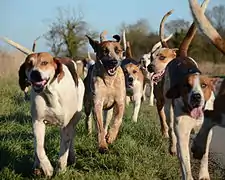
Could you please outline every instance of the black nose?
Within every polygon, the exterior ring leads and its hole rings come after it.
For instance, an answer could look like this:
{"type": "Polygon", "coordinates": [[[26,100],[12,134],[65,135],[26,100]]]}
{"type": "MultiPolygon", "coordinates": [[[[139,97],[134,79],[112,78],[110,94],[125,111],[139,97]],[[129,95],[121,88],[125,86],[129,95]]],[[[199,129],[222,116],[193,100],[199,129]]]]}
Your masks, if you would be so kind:
{"type": "Polygon", "coordinates": [[[33,70],[30,75],[31,80],[37,82],[42,80],[42,78],[40,72],[36,70],[33,70]]]}
{"type": "Polygon", "coordinates": [[[127,81],[132,83],[133,81],[133,77],[129,77],[128,79],[129,80],[127,81]]]}
{"type": "Polygon", "coordinates": [[[147,67],[148,71],[151,73],[155,72],[154,71],[154,65],[153,64],[149,64],[147,67]]]}
{"type": "Polygon", "coordinates": [[[191,98],[191,102],[192,102],[197,106],[200,104],[201,100],[201,94],[197,93],[193,93],[195,94],[192,94],[191,98]]]}
{"type": "Polygon", "coordinates": [[[114,59],[113,59],[109,61],[111,62],[111,64],[115,66],[118,64],[118,61],[114,59]]]}
{"type": "Polygon", "coordinates": [[[104,57],[102,60],[102,62],[104,65],[112,68],[118,65],[118,61],[116,59],[109,57],[104,57]]]}

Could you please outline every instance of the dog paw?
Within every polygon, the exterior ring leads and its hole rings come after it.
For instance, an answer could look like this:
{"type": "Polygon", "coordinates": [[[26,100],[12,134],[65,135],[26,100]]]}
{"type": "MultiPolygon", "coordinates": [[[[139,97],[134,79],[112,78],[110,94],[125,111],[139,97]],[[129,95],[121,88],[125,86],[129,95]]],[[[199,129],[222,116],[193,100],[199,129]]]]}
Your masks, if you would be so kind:
{"type": "Polygon", "coordinates": [[[200,177],[199,180],[210,180],[210,177],[206,177],[208,176],[204,177],[200,177]]]}
{"type": "Polygon", "coordinates": [[[74,153],[69,153],[68,160],[67,161],[67,165],[72,165],[76,163],[76,158],[74,153]]]}
{"type": "Polygon", "coordinates": [[[41,176],[43,174],[41,168],[34,168],[33,170],[33,174],[36,176],[41,176]]]}
{"type": "Polygon", "coordinates": [[[113,142],[116,138],[116,136],[111,133],[109,133],[104,137],[106,138],[106,142],[109,144],[112,144],[113,142]]]}
{"type": "Polygon", "coordinates": [[[177,152],[176,149],[171,147],[169,150],[170,155],[173,156],[177,156],[177,152]]]}
{"type": "Polygon", "coordinates": [[[165,138],[168,139],[169,137],[169,136],[168,132],[162,131],[162,135],[164,139],[165,138]]]}
{"type": "Polygon", "coordinates": [[[108,147],[99,147],[99,153],[104,154],[108,152],[108,147]]]}
{"type": "Polygon", "coordinates": [[[52,178],[53,172],[54,170],[52,166],[48,166],[47,168],[47,166],[43,166],[42,169],[44,173],[45,176],[50,178],[51,176],[52,178]]]}

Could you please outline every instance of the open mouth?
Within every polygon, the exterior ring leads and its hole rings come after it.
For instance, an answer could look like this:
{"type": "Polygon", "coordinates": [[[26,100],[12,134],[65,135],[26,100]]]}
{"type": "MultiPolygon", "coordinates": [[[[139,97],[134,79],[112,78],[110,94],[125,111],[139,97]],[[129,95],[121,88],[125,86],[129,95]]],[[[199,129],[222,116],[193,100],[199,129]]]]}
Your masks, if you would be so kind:
{"type": "Polygon", "coordinates": [[[107,69],[107,73],[111,76],[115,75],[116,71],[117,68],[115,67],[111,68],[109,68],[107,69]]]}
{"type": "Polygon", "coordinates": [[[34,91],[38,93],[42,92],[44,88],[48,82],[47,78],[46,80],[45,78],[44,80],[36,82],[32,81],[32,83],[31,81],[34,91]]]}
{"type": "Polygon", "coordinates": [[[162,71],[158,73],[154,73],[151,78],[151,79],[155,85],[156,84],[162,79],[162,78],[165,72],[165,69],[163,70],[162,71]]]}
{"type": "Polygon", "coordinates": [[[199,107],[189,108],[190,110],[190,116],[195,119],[199,119],[199,118],[203,117],[204,113],[203,115],[203,106],[197,106],[199,107]]]}

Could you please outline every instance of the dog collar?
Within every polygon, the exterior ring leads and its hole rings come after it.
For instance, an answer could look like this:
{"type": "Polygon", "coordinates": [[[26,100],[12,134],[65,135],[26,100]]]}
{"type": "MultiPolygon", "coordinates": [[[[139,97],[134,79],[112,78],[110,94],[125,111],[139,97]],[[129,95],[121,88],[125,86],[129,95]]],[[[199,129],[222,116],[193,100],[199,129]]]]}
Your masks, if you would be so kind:
{"type": "Polygon", "coordinates": [[[152,82],[156,85],[161,81],[165,74],[165,69],[161,71],[161,72],[153,74],[151,78],[152,82]]]}

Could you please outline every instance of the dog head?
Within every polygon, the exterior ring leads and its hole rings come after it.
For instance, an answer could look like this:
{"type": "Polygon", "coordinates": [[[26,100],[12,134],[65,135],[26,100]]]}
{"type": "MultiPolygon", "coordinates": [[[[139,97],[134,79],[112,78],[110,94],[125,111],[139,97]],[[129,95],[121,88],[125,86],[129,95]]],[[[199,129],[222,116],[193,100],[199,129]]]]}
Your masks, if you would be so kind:
{"type": "Polygon", "coordinates": [[[189,58],[177,58],[172,61],[172,62],[168,64],[166,69],[169,73],[166,76],[168,75],[170,77],[170,81],[171,87],[166,93],[166,97],[172,99],[177,99],[178,97],[178,101],[182,102],[183,110],[188,113],[192,117],[196,119],[203,116],[203,109],[205,104],[205,100],[209,96],[207,96],[208,88],[203,91],[204,85],[202,84],[201,86],[201,82],[200,75],[201,73],[196,63],[193,59],[189,58]],[[205,93],[207,97],[206,98],[205,97],[204,93],[205,93]]]}
{"type": "Polygon", "coordinates": [[[116,74],[117,67],[120,65],[120,62],[123,58],[123,50],[120,44],[121,40],[120,36],[118,35],[114,35],[113,38],[117,40],[115,41],[109,40],[105,40],[104,36],[103,36],[105,32],[104,31],[101,35],[100,42],[98,41],[93,40],[91,37],[87,36],[88,39],[90,44],[94,50],[95,54],[96,52],[96,57],[97,61],[101,63],[106,71],[108,75],[112,76],[116,74]]]}
{"type": "Polygon", "coordinates": [[[136,84],[140,83],[140,81],[143,81],[144,76],[143,78],[142,70],[140,68],[141,65],[133,64],[134,63],[129,63],[125,65],[123,69],[125,76],[126,88],[129,89],[133,89],[136,84]]]}
{"type": "Polygon", "coordinates": [[[152,60],[150,64],[149,64],[147,68],[150,73],[154,73],[156,74],[162,72],[166,67],[168,63],[176,57],[176,50],[178,49],[161,48],[159,49],[158,49],[154,52],[151,54],[151,60],[152,60]]]}
{"type": "Polygon", "coordinates": [[[58,60],[52,57],[49,53],[44,52],[42,53],[34,53],[27,56],[24,63],[20,66],[20,72],[24,75],[19,77],[19,81],[21,82],[26,78],[30,83],[35,92],[38,93],[42,92],[49,83],[55,78],[57,78],[57,81],[60,82],[60,80],[64,77],[64,73],[63,68],[61,62],[58,60]]]}
{"type": "Polygon", "coordinates": [[[215,85],[217,81],[217,78],[210,77],[202,75],[198,73],[193,73],[195,74],[190,74],[186,76],[182,82],[177,86],[176,86],[172,89],[173,93],[173,97],[181,97],[183,101],[184,106],[184,110],[189,113],[190,113],[191,117],[195,118],[196,119],[202,116],[203,116],[203,111],[206,107],[208,101],[210,101],[211,97],[214,96],[215,85]]]}

